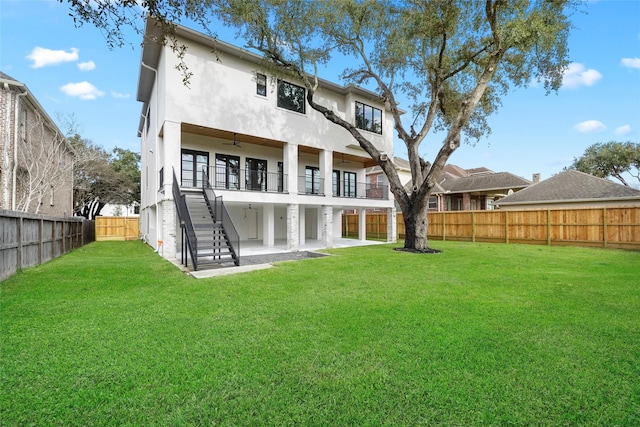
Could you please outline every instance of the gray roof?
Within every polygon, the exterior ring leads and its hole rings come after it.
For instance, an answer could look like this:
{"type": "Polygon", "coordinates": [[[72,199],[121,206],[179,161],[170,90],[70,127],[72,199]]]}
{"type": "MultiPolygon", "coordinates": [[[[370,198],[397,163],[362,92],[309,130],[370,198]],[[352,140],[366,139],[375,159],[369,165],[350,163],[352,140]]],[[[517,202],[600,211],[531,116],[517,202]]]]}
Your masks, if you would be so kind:
{"type": "MultiPolygon", "coordinates": [[[[0,83],[9,85],[15,88],[19,91],[26,95],[26,98],[33,108],[39,111],[47,122],[51,129],[63,137],[65,137],[58,127],[25,84],[19,81],[3,72],[0,71],[0,83]]],[[[67,146],[70,150],[71,148],[68,141],[67,142],[67,146]]]]}
{"type": "Polygon", "coordinates": [[[545,180],[506,197],[495,203],[501,205],[528,203],[545,203],[566,201],[636,199],[640,200],[640,191],[614,182],[574,170],[566,170],[545,180]]]}
{"type": "Polygon", "coordinates": [[[16,83],[20,83],[15,79],[1,71],[0,72],[0,79],[10,81],[12,81],[16,83]]]}
{"type": "Polygon", "coordinates": [[[465,193],[479,191],[510,190],[516,190],[525,188],[531,185],[531,182],[523,178],[507,172],[498,172],[496,173],[486,173],[474,174],[463,177],[457,177],[447,174],[442,175],[439,183],[444,192],[457,193],[465,193]]]}

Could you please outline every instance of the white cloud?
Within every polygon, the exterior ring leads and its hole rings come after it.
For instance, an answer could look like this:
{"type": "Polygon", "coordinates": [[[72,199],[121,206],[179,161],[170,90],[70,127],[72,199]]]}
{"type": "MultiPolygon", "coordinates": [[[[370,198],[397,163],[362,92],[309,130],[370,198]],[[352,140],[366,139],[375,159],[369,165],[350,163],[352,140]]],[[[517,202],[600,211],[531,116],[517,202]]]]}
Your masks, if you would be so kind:
{"type": "Polygon", "coordinates": [[[588,120],[574,125],[574,129],[582,133],[587,133],[601,131],[605,130],[606,126],[602,122],[595,120],[588,120]]]}
{"type": "Polygon", "coordinates": [[[626,67],[631,68],[639,68],[640,70],[640,58],[636,57],[637,58],[622,58],[621,60],[621,64],[626,67]]]}
{"type": "Polygon", "coordinates": [[[630,125],[626,124],[628,125],[619,126],[619,127],[615,129],[615,134],[618,135],[625,135],[631,133],[632,129],[630,125]]]}
{"type": "Polygon", "coordinates": [[[31,65],[32,68],[39,68],[51,65],[57,65],[64,62],[72,62],[78,60],[78,54],[79,50],[76,48],[72,48],[68,51],[60,50],[52,50],[36,46],[26,58],[34,61],[31,65]]]}
{"type": "Polygon", "coordinates": [[[565,72],[563,78],[563,87],[572,88],[576,88],[582,86],[592,86],[602,78],[602,74],[596,70],[592,69],[587,69],[583,64],[577,63],[571,63],[565,72]]]}
{"type": "Polygon", "coordinates": [[[90,60],[90,61],[78,63],[77,65],[79,70],[84,71],[89,71],[94,70],[96,66],[94,62],[90,60]]]}
{"type": "Polygon", "coordinates": [[[111,94],[113,98],[120,99],[127,99],[131,96],[128,94],[120,93],[115,91],[111,91],[111,94]]]}
{"type": "Polygon", "coordinates": [[[76,83],[70,83],[60,87],[60,90],[69,96],[77,97],[83,100],[94,100],[99,97],[104,95],[104,92],[100,91],[92,84],[86,81],[76,83]]]}

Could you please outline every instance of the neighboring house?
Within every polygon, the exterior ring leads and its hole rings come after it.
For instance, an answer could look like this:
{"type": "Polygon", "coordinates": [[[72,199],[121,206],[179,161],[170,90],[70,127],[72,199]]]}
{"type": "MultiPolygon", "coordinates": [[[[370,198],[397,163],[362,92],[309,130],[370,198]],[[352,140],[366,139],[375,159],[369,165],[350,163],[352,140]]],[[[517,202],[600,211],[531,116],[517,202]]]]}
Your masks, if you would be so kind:
{"type": "MultiPolygon", "coordinates": [[[[467,169],[451,164],[446,164],[429,199],[429,211],[436,211],[488,210],[492,209],[497,200],[510,194],[530,186],[532,182],[507,172],[495,172],[483,167],[467,169]]],[[[393,161],[396,167],[399,177],[407,192],[412,191],[412,186],[410,166],[408,161],[400,158],[394,157],[393,161]]],[[[368,170],[368,180],[372,183],[380,183],[387,186],[387,179],[380,167],[376,166],[368,170]]],[[[539,179],[539,174],[533,174],[534,182],[539,179]]]]}
{"type": "Polygon", "coordinates": [[[130,205],[122,204],[108,204],[104,205],[100,212],[100,216],[112,216],[135,217],[139,216],[139,207],[137,201],[136,203],[130,205]]]}
{"type": "Polygon", "coordinates": [[[624,206],[640,206],[640,191],[605,179],[574,170],[567,170],[500,200],[496,204],[500,210],[546,209],[553,208],[586,208],[624,206]]]}
{"type": "MultiPolygon", "coordinates": [[[[445,165],[430,199],[429,210],[443,211],[491,210],[497,201],[509,194],[520,191],[531,185],[531,181],[507,172],[495,172],[483,167],[468,169],[464,169],[454,165],[445,165]]],[[[534,174],[533,182],[539,181],[539,174],[534,174]]]]}
{"type": "MultiPolygon", "coordinates": [[[[389,188],[388,179],[380,167],[376,165],[372,167],[367,168],[366,173],[366,183],[372,188],[380,187],[381,188],[389,188]]],[[[393,157],[392,161],[398,174],[399,179],[403,185],[407,185],[411,180],[411,172],[409,163],[407,160],[397,157],[393,157]]],[[[352,214],[357,212],[350,210],[345,210],[344,214],[352,214]]],[[[368,212],[379,212],[379,209],[369,209],[368,212]]],[[[400,209],[398,204],[395,203],[396,210],[400,209]]]]}
{"type": "Polygon", "coordinates": [[[72,150],[59,129],[24,83],[18,81],[4,73],[0,72],[0,166],[0,209],[14,210],[60,217],[73,215],[73,157],[72,150]]]}
{"type": "MultiPolygon", "coordinates": [[[[341,236],[341,213],[343,209],[357,209],[363,217],[367,208],[385,209],[395,225],[394,201],[386,187],[369,188],[364,171],[375,163],[346,130],[328,121],[305,103],[305,90],[298,81],[277,78],[261,68],[263,57],[181,26],[175,29],[179,43],[188,46],[184,60],[192,73],[188,87],[183,84],[183,77],[176,67],[178,60],[170,47],[149,40],[161,40],[160,30],[148,20],[141,60],[137,99],[143,103],[139,132],[142,158],[141,232],[149,244],[155,247],[162,241],[164,257],[173,258],[190,244],[188,229],[192,220],[196,236],[198,228],[207,226],[197,221],[210,222],[209,213],[203,213],[202,204],[207,202],[214,221],[226,218],[215,198],[220,197],[233,222],[240,241],[256,243],[268,248],[284,244],[289,251],[297,251],[308,241],[328,248],[341,236]],[[186,219],[186,210],[201,213],[186,219]]],[[[393,148],[393,121],[384,104],[376,94],[354,86],[342,86],[321,79],[315,99],[361,129],[380,151],[391,155],[393,148]]],[[[359,236],[364,241],[366,232],[362,226],[359,236]]],[[[233,234],[232,227],[225,226],[225,234],[233,234]]]]}

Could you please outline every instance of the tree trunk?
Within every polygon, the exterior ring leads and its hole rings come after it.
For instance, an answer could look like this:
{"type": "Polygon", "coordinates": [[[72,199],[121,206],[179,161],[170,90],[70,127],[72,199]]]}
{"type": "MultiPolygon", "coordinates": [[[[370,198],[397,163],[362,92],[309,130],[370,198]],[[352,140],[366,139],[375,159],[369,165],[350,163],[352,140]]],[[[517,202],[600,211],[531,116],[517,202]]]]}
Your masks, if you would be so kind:
{"type": "Polygon", "coordinates": [[[428,197],[426,197],[424,202],[419,204],[413,209],[408,209],[406,213],[403,212],[403,215],[405,227],[405,237],[404,250],[426,253],[436,253],[441,251],[429,247],[427,238],[428,220],[427,214],[428,210],[428,197]]]}

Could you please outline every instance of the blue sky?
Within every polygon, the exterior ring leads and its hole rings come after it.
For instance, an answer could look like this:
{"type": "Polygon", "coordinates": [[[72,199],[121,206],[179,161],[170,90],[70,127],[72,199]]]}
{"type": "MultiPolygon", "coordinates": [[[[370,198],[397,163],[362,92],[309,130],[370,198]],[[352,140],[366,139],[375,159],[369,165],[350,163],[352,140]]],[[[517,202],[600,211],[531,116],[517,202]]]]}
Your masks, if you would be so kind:
{"type": "MultiPolygon", "coordinates": [[[[499,112],[488,119],[493,132],[474,146],[464,145],[452,155],[450,162],[465,168],[485,166],[497,172],[506,171],[531,179],[532,173],[541,173],[543,180],[559,172],[594,143],[614,140],[640,142],[640,0],[601,0],[587,2],[583,8],[586,13],[577,13],[573,18],[574,28],[569,45],[572,64],[565,76],[565,83],[558,93],[546,94],[542,86],[514,90],[505,98],[499,112]]],[[[26,84],[51,117],[73,115],[80,127],[81,135],[108,150],[119,147],[139,152],[137,132],[141,106],[135,99],[140,55],[140,38],[131,32],[126,36],[130,45],[110,50],[103,35],[91,25],[75,28],[67,5],[54,0],[0,0],[0,70],[26,84]]],[[[441,136],[435,135],[424,143],[421,152],[430,161],[441,143],[441,136]]],[[[218,34],[222,40],[234,42],[233,33],[219,30],[218,34]]],[[[407,157],[402,144],[396,144],[396,156],[407,157]]],[[[338,82],[338,76],[322,75],[326,79],[338,82]]]]}

